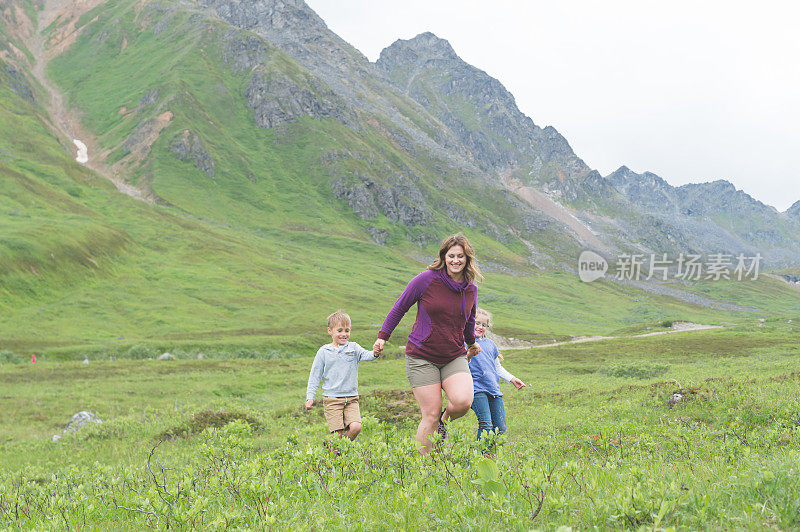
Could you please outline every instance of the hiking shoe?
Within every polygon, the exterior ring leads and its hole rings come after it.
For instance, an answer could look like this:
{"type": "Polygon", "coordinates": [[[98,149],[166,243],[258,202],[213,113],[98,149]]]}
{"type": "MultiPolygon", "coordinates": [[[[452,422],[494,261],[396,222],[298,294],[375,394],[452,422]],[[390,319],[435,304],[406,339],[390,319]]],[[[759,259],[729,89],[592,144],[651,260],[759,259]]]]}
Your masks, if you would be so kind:
{"type": "Polygon", "coordinates": [[[443,409],[441,415],[440,414],[437,430],[437,432],[441,437],[443,441],[447,436],[447,427],[445,423],[442,419],[442,416],[446,413],[446,409],[447,408],[443,409]]]}

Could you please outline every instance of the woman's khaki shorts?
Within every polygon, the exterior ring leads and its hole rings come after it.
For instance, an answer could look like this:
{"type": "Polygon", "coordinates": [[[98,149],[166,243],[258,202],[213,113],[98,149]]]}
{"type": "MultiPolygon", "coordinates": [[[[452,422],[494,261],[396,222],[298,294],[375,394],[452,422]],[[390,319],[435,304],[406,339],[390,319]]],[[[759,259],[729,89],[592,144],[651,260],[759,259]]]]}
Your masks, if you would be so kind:
{"type": "Polygon", "coordinates": [[[431,362],[427,360],[406,355],[406,371],[408,379],[412,388],[445,382],[444,381],[450,376],[458,373],[470,373],[469,366],[465,355],[459,357],[445,364],[439,364],[431,362]]]}
{"type": "Polygon", "coordinates": [[[353,422],[361,422],[360,411],[358,402],[359,396],[347,397],[333,397],[323,396],[323,400],[324,414],[330,430],[332,432],[345,429],[353,422]]]}

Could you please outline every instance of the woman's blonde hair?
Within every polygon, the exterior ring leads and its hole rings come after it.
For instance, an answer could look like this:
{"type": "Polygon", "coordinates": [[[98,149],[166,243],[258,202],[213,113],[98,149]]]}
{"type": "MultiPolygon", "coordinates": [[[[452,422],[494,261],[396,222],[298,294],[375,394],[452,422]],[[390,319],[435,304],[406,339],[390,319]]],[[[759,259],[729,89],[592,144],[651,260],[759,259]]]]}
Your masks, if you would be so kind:
{"type": "Polygon", "coordinates": [[[464,268],[464,274],[466,279],[471,282],[484,279],[478,267],[474,250],[466,237],[459,233],[448,237],[442,242],[438,256],[428,268],[431,270],[443,270],[446,266],[445,257],[448,251],[453,247],[457,245],[461,246],[464,251],[466,258],[466,264],[464,268]]]}

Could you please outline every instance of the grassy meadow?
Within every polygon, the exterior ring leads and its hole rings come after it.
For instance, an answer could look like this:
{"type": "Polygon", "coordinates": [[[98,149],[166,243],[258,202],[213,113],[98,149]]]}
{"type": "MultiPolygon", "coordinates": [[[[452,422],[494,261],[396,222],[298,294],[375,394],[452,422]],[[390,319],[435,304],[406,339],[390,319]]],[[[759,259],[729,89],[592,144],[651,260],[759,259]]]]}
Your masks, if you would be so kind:
{"type": "MultiPolygon", "coordinates": [[[[495,188],[425,153],[411,154],[397,147],[379,117],[366,117],[358,133],[334,120],[305,118],[273,129],[258,128],[245,96],[252,71],[231,66],[228,26],[204,17],[187,4],[111,0],[83,15],[76,43],[48,65],[48,72],[123,178],[159,196],[155,205],[120,194],[108,180],[73,161],[73,145],[53,132],[45,108],[16,94],[9,69],[0,69],[0,413],[0,530],[283,529],[641,529],[800,529],[799,447],[800,403],[799,292],[777,279],[671,285],[693,297],[675,298],[605,279],[588,284],[565,270],[576,265],[579,243],[554,225],[524,230],[523,212],[495,188]],[[432,260],[442,236],[463,230],[475,245],[487,279],[479,285],[479,303],[494,313],[497,334],[541,345],[588,335],[617,336],[613,339],[508,351],[505,366],[529,385],[519,392],[505,385],[509,429],[487,457],[474,441],[474,414],[451,424],[451,437],[426,458],[418,455],[413,437],[418,415],[399,354],[414,313],[402,321],[383,359],[362,365],[359,378],[364,429],[356,442],[329,440],[320,405],[308,412],[301,408],[312,355],[326,340],[323,317],[341,307],[353,316],[353,340],[370,347],[383,318],[408,281],[432,260]],[[358,172],[390,185],[399,173],[414,182],[430,205],[429,225],[408,227],[384,216],[363,220],[330,189],[334,179],[355,180],[358,172]],[[185,130],[199,136],[214,164],[213,178],[169,150],[185,130]],[[53,441],[73,414],[87,409],[104,421],[53,441]],[[689,321],[721,328],[644,337],[675,321],[689,321]],[[154,123],[169,110],[169,124],[144,145],[154,123]],[[449,217],[444,200],[458,205],[465,224],[449,217]],[[386,246],[375,242],[369,230],[385,232],[386,246]],[[528,261],[534,251],[545,260],[542,269],[528,261]],[[167,350],[176,360],[155,360],[167,350]]],[[[312,74],[264,42],[262,70],[302,81],[312,74]]],[[[436,122],[398,94],[387,94],[407,119],[435,135],[436,122]]],[[[58,34],[60,19],[44,35],[58,34]]]]}
{"type": "MultiPolygon", "coordinates": [[[[311,358],[134,360],[0,364],[3,406],[0,422],[0,528],[177,529],[285,528],[320,529],[555,529],[559,527],[649,529],[791,529],[800,527],[800,489],[797,465],[800,454],[800,353],[795,326],[783,319],[720,329],[601,341],[506,352],[505,366],[528,384],[520,392],[503,384],[509,429],[486,458],[473,441],[476,421],[473,413],[451,424],[451,436],[428,457],[418,457],[412,438],[418,419],[401,360],[392,355],[360,366],[363,430],[357,441],[329,441],[320,405],[308,413],[301,407],[311,358]],[[72,414],[83,409],[95,412],[105,421],[51,442],[72,414]],[[668,400],[678,391],[684,398],[672,407],[668,400]]],[[[356,332],[353,339],[367,345],[372,337],[356,332]]]]}

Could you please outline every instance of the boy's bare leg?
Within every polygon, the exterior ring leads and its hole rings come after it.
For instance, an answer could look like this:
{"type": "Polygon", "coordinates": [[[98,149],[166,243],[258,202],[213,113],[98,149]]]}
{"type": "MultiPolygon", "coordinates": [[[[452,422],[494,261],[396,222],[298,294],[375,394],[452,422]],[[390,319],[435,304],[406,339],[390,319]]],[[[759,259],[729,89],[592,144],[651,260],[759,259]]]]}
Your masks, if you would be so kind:
{"type": "Polygon", "coordinates": [[[348,437],[352,441],[356,439],[361,430],[362,426],[361,422],[352,422],[342,433],[342,437],[348,437]]]}

